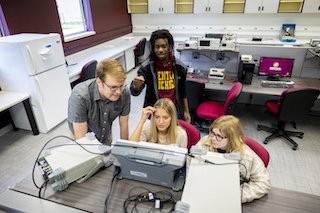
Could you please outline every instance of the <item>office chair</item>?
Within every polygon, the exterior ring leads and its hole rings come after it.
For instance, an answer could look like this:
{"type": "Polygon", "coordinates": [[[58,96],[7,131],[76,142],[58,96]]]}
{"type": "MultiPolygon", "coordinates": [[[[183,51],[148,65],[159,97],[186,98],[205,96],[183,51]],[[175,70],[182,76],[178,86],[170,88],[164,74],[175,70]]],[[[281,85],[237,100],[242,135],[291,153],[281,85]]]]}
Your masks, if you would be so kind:
{"type": "MultiPolygon", "coordinates": [[[[226,100],[224,104],[214,101],[206,101],[200,104],[196,111],[196,115],[200,118],[207,120],[214,120],[225,114],[230,114],[234,108],[238,98],[240,95],[242,91],[242,84],[239,82],[235,83],[234,83],[232,87],[229,91],[226,97],[226,100]]],[[[200,129],[206,129],[201,126],[200,129]]]]}
{"type": "Polygon", "coordinates": [[[266,167],[268,166],[270,158],[270,156],[267,150],[259,143],[253,139],[249,137],[246,137],[245,140],[245,144],[249,146],[261,159],[266,167]]]}
{"type": "Polygon", "coordinates": [[[135,47],[134,49],[135,61],[135,66],[137,66],[141,64],[143,62],[149,57],[150,51],[150,43],[146,38],[142,38],[135,47]]]}
{"type": "Polygon", "coordinates": [[[185,121],[179,119],[178,122],[179,125],[186,131],[188,139],[188,143],[187,147],[188,151],[190,150],[191,146],[196,144],[200,139],[200,133],[197,128],[196,128],[191,124],[185,121]]]}
{"type": "Polygon", "coordinates": [[[204,101],[204,97],[205,83],[200,80],[194,79],[187,79],[186,82],[186,93],[188,101],[189,106],[189,110],[191,117],[191,122],[193,125],[196,120],[197,122],[196,114],[196,110],[200,104],[204,101]]]}
{"type": "Polygon", "coordinates": [[[89,61],[87,64],[86,63],[83,67],[80,74],[80,82],[85,81],[89,79],[95,78],[96,72],[96,68],[97,62],[96,60],[92,60],[93,61],[89,61]]]}
{"type": "Polygon", "coordinates": [[[300,120],[302,120],[309,111],[314,104],[315,101],[319,95],[319,89],[310,87],[305,87],[297,87],[285,90],[280,96],[279,101],[267,101],[266,104],[267,109],[277,116],[278,122],[276,128],[258,125],[257,130],[261,130],[273,133],[265,139],[262,143],[267,144],[271,140],[278,137],[282,137],[284,138],[293,145],[292,149],[295,150],[297,149],[298,145],[290,136],[294,136],[302,139],[304,134],[303,132],[286,131],[285,126],[287,122],[294,122],[300,120]]]}

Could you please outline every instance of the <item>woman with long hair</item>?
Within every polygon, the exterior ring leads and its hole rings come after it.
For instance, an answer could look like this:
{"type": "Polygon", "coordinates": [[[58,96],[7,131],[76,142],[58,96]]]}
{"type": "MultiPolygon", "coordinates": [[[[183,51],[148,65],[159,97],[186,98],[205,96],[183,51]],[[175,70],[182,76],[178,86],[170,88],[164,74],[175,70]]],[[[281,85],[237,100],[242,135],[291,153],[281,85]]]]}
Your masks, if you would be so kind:
{"type": "Polygon", "coordinates": [[[240,163],[239,161],[241,195],[242,203],[249,202],[255,199],[258,199],[262,197],[270,191],[271,187],[269,174],[262,161],[258,155],[248,146],[245,143],[245,137],[242,129],[240,123],[239,119],[231,115],[225,115],[215,120],[210,127],[209,131],[209,135],[202,138],[196,145],[196,146],[208,151],[214,152],[225,153],[235,153],[235,152],[240,154],[240,163]]]}
{"type": "Polygon", "coordinates": [[[177,125],[177,117],[176,108],[174,104],[170,99],[166,98],[162,98],[157,101],[153,106],[148,106],[143,109],[142,115],[140,120],[135,130],[130,138],[131,141],[145,141],[154,143],[167,144],[175,144],[180,147],[186,148],[188,142],[187,135],[184,129],[177,125]],[[150,116],[151,116],[151,122],[146,122],[150,116]]]}

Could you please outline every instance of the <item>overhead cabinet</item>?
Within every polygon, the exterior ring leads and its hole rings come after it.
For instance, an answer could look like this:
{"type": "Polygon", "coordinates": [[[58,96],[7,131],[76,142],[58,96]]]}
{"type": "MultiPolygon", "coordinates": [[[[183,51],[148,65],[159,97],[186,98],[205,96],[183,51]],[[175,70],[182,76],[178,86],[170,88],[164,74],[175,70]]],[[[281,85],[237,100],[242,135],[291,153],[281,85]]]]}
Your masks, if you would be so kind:
{"type": "Polygon", "coordinates": [[[223,11],[223,0],[195,0],[194,9],[194,13],[222,13],[223,11]]]}
{"type": "Polygon", "coordinates": [[[148,0],[127,0],[127,5],[128,13],[148,13],[148,0]]]}
{"type": "Polygon", "coordinates": [[[175,0],[175,13],[192,13],[193,11],[194,0],[175,0]]]}
{"type": "Polygon", "coordinates": [[[280,0],[279,5],[278,13],[300,13],[302,10],[303,5],[304,1],[305,0],[280,0]]]}
{"type": "Polygon", "coordinates": [[[277,13],[279,4],[279,0],[246,0],[245,9],[245,13],[277,13]]]}
{"type": "Polygon", "coordinates": [[[305,0],[304,3],[303,7],[303,11],[301,12],[306,13],[320,13],[320,0],[305,0]]]}
{"type": "Polygon", "coordinates": [[[149,14],[173,14],[174,12],[174,1],[172,0],[148,0],[148,8],[149,14]]]}
{"type": "Polygon", "coordinates": [[[223,11],[225,13],[242,13],[244,12],[245,4],[245,0],[224,0],[224,4],[223,11]]]}

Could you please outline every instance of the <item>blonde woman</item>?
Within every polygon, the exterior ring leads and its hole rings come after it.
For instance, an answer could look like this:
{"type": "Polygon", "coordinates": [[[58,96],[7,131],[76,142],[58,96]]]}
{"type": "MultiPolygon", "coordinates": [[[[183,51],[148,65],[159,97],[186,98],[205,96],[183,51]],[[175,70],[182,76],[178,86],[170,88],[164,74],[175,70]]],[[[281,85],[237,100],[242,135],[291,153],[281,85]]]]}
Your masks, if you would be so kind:
{"type": "Polygon", "coordinates": [[[141,118],[135,130],[130,138],[131,141],[146,141],[154,143],[167,144],[175,144],[180,147],[185,148],[187,147],[187,141],[188,143],[187,135],[184,129],[177,125],[177,117],[176,108],[174,104],[170,99],[166,98],[162,98],[157,101],[153,106],[148,106],[144,108],[142,113],[141,118]],[[151,122],[146,122],[150,116],[151,114],[151,122]]]}
{"type": "Polygon", "coordinates": [[[270,191],[271,187],[270,181],[269,174],[262,161],[259,156],[244,143],[244,134],[240,124],[239,119],[231,115],[226,115],[221,117],[214,121],[212,125],[210,126],[209,135],[202,138],[196,145],[197,146],[212,152],[229,153],[236,152],[240,152],[240,159],[239,170],[240,168],[241,193],[242,203],[249,202],[262,197],[270,191]]]}

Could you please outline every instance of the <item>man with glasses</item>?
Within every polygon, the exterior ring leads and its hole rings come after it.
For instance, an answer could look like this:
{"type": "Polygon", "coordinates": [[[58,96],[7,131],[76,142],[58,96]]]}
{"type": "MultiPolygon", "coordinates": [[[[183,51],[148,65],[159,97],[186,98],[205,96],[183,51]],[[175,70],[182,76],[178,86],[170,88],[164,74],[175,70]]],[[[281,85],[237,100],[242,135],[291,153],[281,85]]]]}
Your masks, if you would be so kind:
{"type": "Polygon", "coordinates": [[[119,117],[120,131],[120,135],[121,139],[128,139],[128,120],[130,109],[130,93],[125,84],[126,75],[123,68],[116,60],[111,59],[107,59],[97,63],[96,74],[96,79],[90,79],[75,86],[69,99],[68,112],[68,122],[70,130],[73,132],[75,139],[83,138],[87,132],[93,132],[98,140],[103,143],[110,145],[112,140],[111,130],[112,123],[116,117],[119,117]]]}

